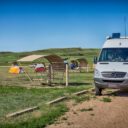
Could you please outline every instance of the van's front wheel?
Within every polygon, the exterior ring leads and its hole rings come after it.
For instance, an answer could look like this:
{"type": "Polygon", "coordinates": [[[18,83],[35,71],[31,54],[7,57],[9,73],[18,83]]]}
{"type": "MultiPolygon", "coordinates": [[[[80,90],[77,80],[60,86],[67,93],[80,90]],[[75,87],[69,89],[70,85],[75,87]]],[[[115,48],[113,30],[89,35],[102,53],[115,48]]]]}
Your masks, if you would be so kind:
{"type": "Polygon", "coordinates": [[[101,96],[102,94],[102,88],[98,88],[95,84],[95,90],[96,94],[95,92],[96,96],[101,96]]]}

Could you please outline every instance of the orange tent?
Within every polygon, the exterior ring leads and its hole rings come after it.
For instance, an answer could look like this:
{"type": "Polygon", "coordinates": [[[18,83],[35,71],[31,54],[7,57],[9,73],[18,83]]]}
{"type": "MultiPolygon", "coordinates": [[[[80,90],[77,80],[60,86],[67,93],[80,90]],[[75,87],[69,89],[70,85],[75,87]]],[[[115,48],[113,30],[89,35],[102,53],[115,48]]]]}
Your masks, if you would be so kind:
{"type": "Polygon", "coordinates": [[[18,74],[20,71],[19,66],[12,66],[9,71],[9,73],[13,73],[18,74]]]}

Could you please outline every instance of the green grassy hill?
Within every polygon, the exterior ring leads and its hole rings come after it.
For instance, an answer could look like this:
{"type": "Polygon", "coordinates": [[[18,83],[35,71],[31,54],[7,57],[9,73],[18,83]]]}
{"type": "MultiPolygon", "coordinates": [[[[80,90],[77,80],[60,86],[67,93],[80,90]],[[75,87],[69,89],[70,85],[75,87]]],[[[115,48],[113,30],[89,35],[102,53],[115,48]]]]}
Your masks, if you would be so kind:
{"type": "MultiPolygon", "coordinates": [[[[44,55],[55,54],[61,56],[64,60],[71,59],[86,58],[88,60],[89,64],[93,65],[92,64],[93,62],[93,58],[94,56],[98,56],[98,55],[100,51],[100,49],[90,49],[74,48],[64,48],[60,49],[50,49],[40,50],[29,52],[0,52],[0,66],[12,65],[11,64],[11,63],[19,59],[28,55],[35,54],[40,54],[44,55]]],[[[44,59],[43,61],[45,61],[44,59]]]]}

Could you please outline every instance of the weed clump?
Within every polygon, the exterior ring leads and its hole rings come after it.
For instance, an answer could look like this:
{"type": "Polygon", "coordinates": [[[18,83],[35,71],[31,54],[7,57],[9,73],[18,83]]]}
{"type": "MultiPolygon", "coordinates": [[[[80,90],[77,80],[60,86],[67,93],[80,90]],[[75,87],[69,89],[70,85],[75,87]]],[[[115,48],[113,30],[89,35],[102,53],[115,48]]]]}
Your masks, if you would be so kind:
{"type": "Polygon", "coordinates": [[[90,99],[90,97],[88,96],[84,96],[80,97],[76,97],[74,98],[76,103],[80,103],[84,101],[89,101],[90,99]]]}
{"type": "Polygon", "coordinates": [[[77,114],[77,112],[73,112],[73,114],[77,114]]]}
{"type": "Polygon", "coordinates": [[[67,125],[71,125],[70,121],[69,123],[68,121],[67,125]]]}
{"type": "Polygon", "coordinates": [[[82,108],[84,109],[80,109],[81,112],[88,111],[93,111],[93,108],[87,108],[89,109],[82,108]]]}
{"type": "Polygon", "coordinates": [[[60,120],[67,120],[67,117],[64,117],[60,120]]]}
{"type": "Polygon", "coordinates": [[[103,98],[102,101],[105,102],[111,102],[111,100],[108,96],[108,98],[103,98]]]}

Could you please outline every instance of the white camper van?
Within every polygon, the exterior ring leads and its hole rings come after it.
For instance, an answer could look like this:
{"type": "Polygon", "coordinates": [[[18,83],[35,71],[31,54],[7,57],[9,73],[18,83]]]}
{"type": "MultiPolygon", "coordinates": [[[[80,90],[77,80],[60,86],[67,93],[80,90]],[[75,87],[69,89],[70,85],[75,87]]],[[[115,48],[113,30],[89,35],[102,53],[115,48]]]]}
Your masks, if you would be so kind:
{"type": "Polygon", "coordinates": [[[94,81],[95,85],[96,95],[101,95],[102,89],[107,88],[115,88],[124,89],[128,89],[128,37],[120,37],[120,33],[114,33],[113,32],[112,37],[108,37],[103,47],[98,60],[97,61],[97,57],[94,58],[94,63],[96,64],[94,76],[94,81]]]}

